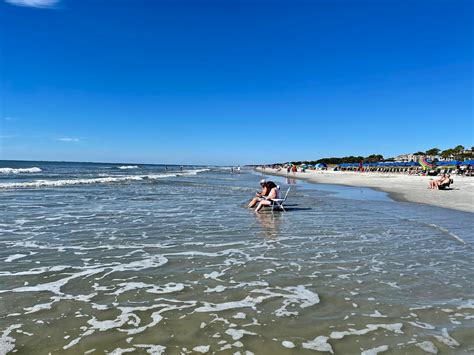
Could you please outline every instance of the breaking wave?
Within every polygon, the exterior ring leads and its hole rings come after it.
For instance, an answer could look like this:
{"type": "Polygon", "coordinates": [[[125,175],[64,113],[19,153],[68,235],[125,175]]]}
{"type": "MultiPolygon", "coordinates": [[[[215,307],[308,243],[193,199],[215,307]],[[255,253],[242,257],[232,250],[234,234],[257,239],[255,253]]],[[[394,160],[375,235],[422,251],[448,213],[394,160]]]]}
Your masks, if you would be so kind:
{"type": "Polygon", "coordinates": [[[33,173],[38,173],[42,171],[41,169],[37,167],[25,168],[11,168],[7,167],[5,168],[0,168],[0,174],[14,174],[33,173]]]}
{"type": "Polygon", "coordinates": [[[109,183],[116,183],[132,181],[140,181],[148,179],[152,180],[173,177],[192,175],[195,175],[202,172],[209,171],[209,169],[198,169],[178,173],[158,174],[139,175],[117,176],[111,176],[96,178],[69,179],[53,180],[38,180],[26,182],[16,182],[0,183],[0,189],[29,188],[54,187],[77,185],[79,185],[109,183]]]}
{"type": "Polygon", "coordinates": [[[125,165],[124,166],[120,166],[117,168],[123,170],[132,169],[137,169],[140,167],[136,165],[125,165]]]}

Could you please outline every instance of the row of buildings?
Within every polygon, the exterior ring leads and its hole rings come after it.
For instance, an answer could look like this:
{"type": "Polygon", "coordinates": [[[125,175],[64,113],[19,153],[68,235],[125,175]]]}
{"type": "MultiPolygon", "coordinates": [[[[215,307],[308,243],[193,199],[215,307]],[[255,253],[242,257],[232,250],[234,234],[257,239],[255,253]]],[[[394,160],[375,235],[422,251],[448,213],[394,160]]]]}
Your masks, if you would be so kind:
{"type": "MultiPolygon", "coordinates": [[[[448,156],[450,157],[444,158],[439,155],[420,155],[414,154],[408,153],[410,154],[402,154],[395,157],[394,158],[395,161],[400,162],[417,162],[421,157],[425,157],[427,159],[432,161],[436,160],[441,161],[450,161],[455,159],[454,155],[448,156]]],[[[472,154],[472,150],[467,149],[462,152],[462,154],[472,154]]]]}

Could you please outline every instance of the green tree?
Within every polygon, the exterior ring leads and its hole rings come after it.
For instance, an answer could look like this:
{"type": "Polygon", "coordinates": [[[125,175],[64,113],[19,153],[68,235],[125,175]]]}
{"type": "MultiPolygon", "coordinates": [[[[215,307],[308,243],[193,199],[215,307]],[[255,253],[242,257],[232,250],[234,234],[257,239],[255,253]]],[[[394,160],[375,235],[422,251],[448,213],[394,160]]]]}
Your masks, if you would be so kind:
{"type": "Polygon", "coordinates": [[[384,160],[383,155],[377,154],[372,154],[364,159],[364,162],[370,163],[379,162],[384,160]]]}
{"type": "Polygon", "coordinates": [[[441,150],[437,148],[432,148],[428,150],[425,153],[426,155],[435,156],[439,154],[441,150]]]}
{"type": "Polygon", "coordinates": [[[451,156],[456,152],[452,149],[447,149],[441,152],[441,157],[443,157],[445,159],[451,158],[449,157],[451,156]]]}

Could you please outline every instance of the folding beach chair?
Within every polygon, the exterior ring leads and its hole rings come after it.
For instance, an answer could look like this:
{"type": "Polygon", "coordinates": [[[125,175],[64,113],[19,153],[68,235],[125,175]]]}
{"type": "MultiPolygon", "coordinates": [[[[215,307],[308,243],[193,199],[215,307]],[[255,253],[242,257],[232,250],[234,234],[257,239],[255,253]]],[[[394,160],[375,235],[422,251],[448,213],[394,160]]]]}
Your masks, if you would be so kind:
{"type": "MultiPolygon", "coordinates": [[[[286,200],[291,187],[289,187],[284,196],[284,198],[273,199],[269,200],[271,201],[272,214],[273,212],[275,207],[277,207],[286,212],[286,211],[283,206],[286,200]]],[[[279,190],[279,187],[278,188],[279,190]]]]}

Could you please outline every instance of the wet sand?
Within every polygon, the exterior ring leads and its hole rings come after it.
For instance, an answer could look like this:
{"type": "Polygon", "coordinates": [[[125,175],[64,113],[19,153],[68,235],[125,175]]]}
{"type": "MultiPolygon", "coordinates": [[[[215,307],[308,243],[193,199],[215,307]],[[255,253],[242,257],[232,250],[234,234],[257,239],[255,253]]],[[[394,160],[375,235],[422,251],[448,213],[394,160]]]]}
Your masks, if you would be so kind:
{"type": "MultiPolygon", "coordinates": [[[[263,171],[267,174],[302,179],[315,183],[332,184],[373,188],[382,191],[389,193],[390,197],[397,201],[406,202],[412,202],[474,213],[474,177],[452,176],[454,182],[451,186],[451,190],[436,190],[428,189],[429,181],[434,177],[409,175],[390,173],[366,173],[331,171],[310,171],[293,173],[287,174],[286,170],[279,170],[267,168],[263,171]]],[[[261,167],[256,170],[262,172],[261,167]]]]}

